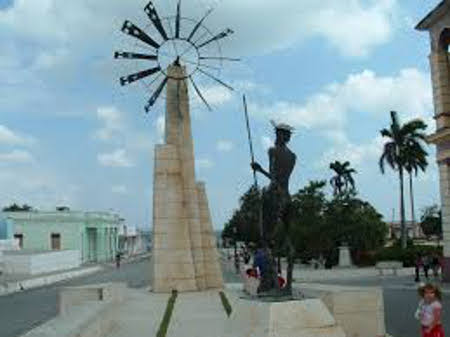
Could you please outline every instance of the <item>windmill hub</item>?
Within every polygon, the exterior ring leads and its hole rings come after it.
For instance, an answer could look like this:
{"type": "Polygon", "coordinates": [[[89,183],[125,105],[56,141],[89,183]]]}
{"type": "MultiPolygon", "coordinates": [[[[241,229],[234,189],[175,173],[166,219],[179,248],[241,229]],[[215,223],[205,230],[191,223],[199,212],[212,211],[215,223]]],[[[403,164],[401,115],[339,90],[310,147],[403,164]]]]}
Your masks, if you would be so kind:
{"type": "Polygon", "coordinates": [[[185,40],[177,39],[173,39],[165,41],[158,50],[157,56],[159,65],[162,70],[167,77],[167,68],[172,64],[184,66],[186,70],[185,73],[185,77],[188,77],[194,73],[197,69],[199,65],[200,56],[198,51],[192,43],[185,40]]]}

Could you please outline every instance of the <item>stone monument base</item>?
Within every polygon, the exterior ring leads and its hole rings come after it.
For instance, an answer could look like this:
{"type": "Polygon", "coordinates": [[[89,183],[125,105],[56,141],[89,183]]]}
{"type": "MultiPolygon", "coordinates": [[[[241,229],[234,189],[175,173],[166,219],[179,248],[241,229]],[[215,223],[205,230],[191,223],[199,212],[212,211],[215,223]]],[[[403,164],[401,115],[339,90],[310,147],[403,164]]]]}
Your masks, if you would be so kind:
{"type": "Polygon", "coordinates": [[[347,337],[343,330],[337,323],[323,302],[319,299],[307,299],[305,300],[299,300],[280,302],[263,302],[255,300],[240,300],[235,310],[230,318],[230,324],[226,336],[250,336],[267,337],[271,336],[284,337],[347,337]],[[239,331],[233,330],[233,327],[239,327],[239,331]]]}
{"type": "Polygon", "coordinates": [[[342,268],[349,268],[353,267],[353,265],[351,260],[351,256],[349,247],[345,245],[339,247],[339,262],[337,267],[342,268]]]}
{"type": "MultiPolygon", "coordinates": [[[[167,332],[167,337],[184,337],[199,336],[220,337],[354,337],[385,337],[383,304],[381,290],[368,287],[346,287],[312,284],[299,284],[300,289],[313,298],[280,302],[265,302],[258,299],[240,298],[239,283],[237,289],[224,291],[232,311],[230,316],[227,315],[218,290],[198,292],[179,293],[175,301],[167,332]]],[[[80,287],[62,288],[60,296],[60,315],[27,333],[22,337],[110,337],[155,336],[160,326],[171,295],[149,292],[144,289],[130,289],[118,284],[105,284],[80,287]]]]}

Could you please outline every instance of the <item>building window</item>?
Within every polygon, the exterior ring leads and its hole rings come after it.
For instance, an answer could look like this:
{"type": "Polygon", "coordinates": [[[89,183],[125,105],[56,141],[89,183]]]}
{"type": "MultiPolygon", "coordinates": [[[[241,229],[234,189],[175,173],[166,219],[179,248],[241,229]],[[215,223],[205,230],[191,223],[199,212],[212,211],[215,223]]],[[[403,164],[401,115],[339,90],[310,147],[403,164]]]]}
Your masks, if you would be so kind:
{"type": "Polygon", "coordinates": [[[19,241],[19,245],[20,249],[23,249],[23,234],[14,234],[14,238],[18,240],[19,241]]]}
{"type": "Polygon", "coordinates": [[[61,237],[59,233],[52,233],[51,236],[51,249],[54,250],[60,250],[61,248],[61,237]]]}

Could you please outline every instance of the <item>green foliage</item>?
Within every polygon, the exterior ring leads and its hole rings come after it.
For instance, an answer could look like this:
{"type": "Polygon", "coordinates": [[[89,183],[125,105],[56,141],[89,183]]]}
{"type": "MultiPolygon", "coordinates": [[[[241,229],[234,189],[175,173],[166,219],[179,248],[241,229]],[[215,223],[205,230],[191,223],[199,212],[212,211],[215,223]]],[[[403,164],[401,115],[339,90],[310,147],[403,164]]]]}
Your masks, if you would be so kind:
{"type": "Polygon", "coordinates": [[[156,336],[159,337],[165,337],[167,333],[168,328],[172,314],[177,296],[178,294],[177,290],[173,290],[171,296],[169,297],[165,312],[163,318],[161,322],[156,336]]]}
{"type": "Polygon", "coordinates": [[[415,261],[418,254],[422,255],[422,256],[435,254],[442,255],[442,247],[438,247],[421,245],[413,245],[409,246],[405,249],[402,249],[400,245],[396,245],[391,247],[385,247],[377,251],[375,255],[375,261],[389,261],[393,260],[398,261],[402,261],[405,267],[411,267],[415,265],[415,261]]]}
{"type": "Polygon", "coordinates": [[[332,248],[336,251],[338,246],[344,242],[350,246],[353,253],[357,256],[363,252],[367,252],[372,251],[384,246],[387,232],[387,225],[382,221],[382,217],[370,203],[350,195],[343,198],[337,197],[328,202],[325,214],[325,221],[328,229],[327,233],[332,241],[332,248]]]}
{"type": "Polygon", "coordinates": [[[442,216],[441,211],[437,205],[434,205],[427,207],[423,210],[421,218],[421,222],[420,224],[422,229],[424,233],[428,238],[431,236],[437,236],[439,239],[442,235],[442,216]]]}
{"type": "Polygon", "coordinates": [[[236,210],[230,220],[225,225],[224,231],[222,233],[222,237],[225,238],[235,239],[239,241],[252,242],[258,242],[260,237],[259,228],[260,204],[260,192],[256,187],[252,186],[240,199],[240,208],[236,210]],[[234,228],[236,228],[236,236],[234,233],[234,228]]]}
{"type": "Polygon", "coordinates": [[[7,206],[2,209],[5,212],[22,212],[31,211],[33,208],[30,206],[26,204],[24,204],[21,206],[15,203],[14,203],[11,205],[7,206]]]}
{"type": "Polygon", "coordinates": [[[330,179],[330,183],[333,188],[333,192],[335,196],[340,195],[344,193],[354,191],[355,189],[355,183],[352,174],[356,173],[356,170],[350,167],[350,163],[351,162],[347,161],[343,163],[337,161],[330,163],[330,167],[336,174],[330,179]]]}
{"type": "Polygon", "coordinates": [[[389,140],[384,144],[384,148],[381,156],[379,160],[379,166],[382,173],[384,174],[386,162],[393,170],[398,171],[400,184],[400,218],[402,229],[402,247],[406,249],[406,243],[407,237],[406,233],[404,199],[403,184],[403,173],[405,169],[411,176],[413,171],[417,173],[418,168],[425,170],[427,164],[426,157],[427,154],[422,145],[426,136],[424,132],[427,126],[421,119],[414,119],[404,124],[400,124],[396,111],[391,111],[391,127],[380,130],[382,137],[385,137],[389,140]]]}
{"type": "Polygon", "coordinates": [[[220,291],[219,293],[221,300],[223,306],[226,313],[228,317],[230,316],[232,312],[232,308],[230,303],[229,303],[228,299],[223,291],[220,291]]]}
{"type": "Polygon", "coordinates": [[[292,196],[292,201],[293,213],[292,220],[294,223],[292,232],[293,243],[296,248],[297,255],[304,259],[308,259],[316,257],[332,248],[332,243],[329,237],[328,232],[325,227],[324,215],[326,207],[326,198],[323,190],[326,184],[326,181],[310,181],[308,185],[292,196]]]}

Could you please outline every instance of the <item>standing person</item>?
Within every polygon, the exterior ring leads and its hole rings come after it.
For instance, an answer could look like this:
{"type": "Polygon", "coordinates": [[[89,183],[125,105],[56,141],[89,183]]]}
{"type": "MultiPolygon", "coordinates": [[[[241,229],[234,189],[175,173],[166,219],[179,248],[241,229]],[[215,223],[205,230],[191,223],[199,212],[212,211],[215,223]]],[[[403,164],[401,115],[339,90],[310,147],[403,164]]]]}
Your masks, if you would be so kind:
{"type": "Polygon", "coordinates": [[[116,268],[120,268],[121,257],[121,253],[118,251],[116,254],[116,268]]]}
{"type": "Polygon", "coordinates": [[[430,283],[428,283],[418,289],[419,296],[421,297],[415,316],[421,323],[421,333],[422,337],[444,337],[444,333],[441,321],[442,304],[441,303],[442,296],[440,288],[430,283]]]}
{"type": "Polygon", "coordinates": [[[258,272],[258,277],[262,278],[265,274],[267,266],[267,261],[264,249],[260,247],[255,251],[254,261],[253,266],[254,264],[254,268],[256,268],[258,272]]]}
{"type": "Polygon", "coordinates": [[[428,255],[426,255],[423,260],[423,266],[425,277],[428,280],[429,277],[428,274],[430,267],[431,262],[430,260],[430,256],[428,255]]]}
{"type": "Polygon", "coordinates": [[[432,263],[432,268],[434,277],[437,278],[439,277],[439,273],[440,263],[438,255],[435,253],[433,254],[432,263]]]}
{"type": "Polygon", "coordinates": [[[423,267],[423,260],[420,254],[417,254],[415,262],[415,282],[420,282],[420,268],[423,267]]]}

